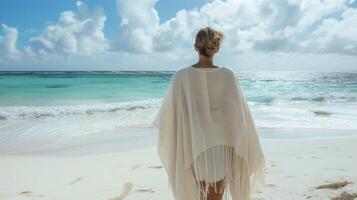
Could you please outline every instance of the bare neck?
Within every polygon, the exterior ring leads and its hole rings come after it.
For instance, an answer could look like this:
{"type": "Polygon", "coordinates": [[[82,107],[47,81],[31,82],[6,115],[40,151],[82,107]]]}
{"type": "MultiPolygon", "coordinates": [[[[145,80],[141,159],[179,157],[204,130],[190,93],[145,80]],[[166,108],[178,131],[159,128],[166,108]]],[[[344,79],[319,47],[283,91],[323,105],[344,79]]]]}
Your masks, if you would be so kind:
{"type": "Polygon", "coordinates": [[[192,66],[199,68],[208,68],[210,67],[215,68],[218,67],[213,64],[213,55],[212,57],[208,57],[201,55],[199,55],[199,61],[195,64],[192,66]]]}

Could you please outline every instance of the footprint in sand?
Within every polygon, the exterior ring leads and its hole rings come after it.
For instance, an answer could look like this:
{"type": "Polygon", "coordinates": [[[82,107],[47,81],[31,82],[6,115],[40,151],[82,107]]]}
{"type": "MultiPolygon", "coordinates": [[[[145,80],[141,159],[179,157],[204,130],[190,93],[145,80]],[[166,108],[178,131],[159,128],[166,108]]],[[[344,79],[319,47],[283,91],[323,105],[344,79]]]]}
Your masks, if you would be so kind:
{"type": "Polygon", "coordinates": [[[274,184],[266,184],[262,186],[266,187],[276,187],[276,185],[274,184]]]}
{"type": "Polygon", "coordinates": [[[309,195],[305,194],[302,196],[305,196],[307,200],[308,199],[313,199],[314,200],[318,198],[318,196],[316,195],[309,195]]]}
{"type": "Polygon", "coordinates": [[[149,166],[148,168],[156,169],[160,169],[164,167],[160,166],[149,166]]]}
{"type": "Polygon", "coordinates": [[[19,193],[21,195],[28,195],[32,193],[31,191],[24,191],[19,193]]]}
{"type": "Polygon", "coordinates": [[[154,193],[155,191],[151,189],[139,189],[137,190],[136,191],[136,192],[143,193],[147,192],[150,193],[154,193]]]}
{"type": "Polygon", "coordinates": [[[122,193],[121,192],[120,196],[108,199],[111,200],[122,200],[128,195],[131,190],[133,186],[134,185],[130,182],[126,182],[128,183],[124,183],[126,184],[124,185],[122,193]]]}
{"type": "Polygon", "coordinates": [[[140,167],[141,165],[142,164],[138,164],[134,166],[133,165],[132,170],[134,170],[140,167]]]}
{"type": "Polygon", "coordinates": [[[337,182],[323,185],[317,186],[316,189],[338,189],[343,187],[347,185],[352,183],[353,182],[344,181],[342,182],[337,182]]]}
{"type": "Polygon", "coordinates": [[[24,191],[19,193],[18,194],[18,195],[35,197],[45,197],[43,195],[39,194],[34,194],[30,191],[24,191]]]}
{"type": "Polygon", "coordinates": [[[355,200],[353,199],[357,198],[357,193],[351,193],[343,192],[340,196],[332,198],[332,200],[355,200]]]}
{"type": "Polygon", "coordinates": [[[68,184],[72,185],[82,180],[82,177],[79,177],[75,179],[68,184]]]}

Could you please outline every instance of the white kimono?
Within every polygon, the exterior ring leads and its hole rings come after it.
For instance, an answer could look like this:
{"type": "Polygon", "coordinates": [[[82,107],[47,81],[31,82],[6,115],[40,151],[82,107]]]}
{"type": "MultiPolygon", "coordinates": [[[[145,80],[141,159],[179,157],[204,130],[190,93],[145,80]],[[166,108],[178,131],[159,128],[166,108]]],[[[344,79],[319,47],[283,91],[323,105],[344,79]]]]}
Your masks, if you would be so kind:
{"type": "MultiPolygon", "coordinates": [[[[189,66],[180,69],[172,76],[167,92],[162,102],[161,108],[152,124],[157,127],[159,132],[158,151],[161,161],[168,175],[169,183],[175,200],[198,200],[207,198],[208,187],[212,183],[206,184],[205,188],[200,187],[195,171],[192,167],[199,155],[203,155],[211,147],[218,145],[225,145],[232,148],[227,148],[225,157],[228,174],[225,183],[224,199],[243,200],[250,200],[257,182],[263,181],[265,173],[265,159],[256,132],[255,126],[246,100],[241,89],[238,77],[232,68],[225,67],[202,69],[189,66]]],[[[206,173],[202,170],[199,174],[206,173]]]]}

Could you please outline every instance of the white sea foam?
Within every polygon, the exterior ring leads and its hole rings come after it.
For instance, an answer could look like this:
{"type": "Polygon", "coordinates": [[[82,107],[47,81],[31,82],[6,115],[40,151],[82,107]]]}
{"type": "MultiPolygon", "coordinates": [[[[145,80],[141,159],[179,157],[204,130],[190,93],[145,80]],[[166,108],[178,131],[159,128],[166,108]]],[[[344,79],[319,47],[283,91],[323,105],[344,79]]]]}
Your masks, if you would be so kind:
{"type": "MultiPolygon", "coordinates": [[[[23,106],[1,107],[0,114],[6,119],[0,120],[0,151],[16,151],[20,145],[22,149],[29,147],[49,145],[62,140],[77,136],[87,135],[97,133],[104,133],[108,131],[120,133],[121,128],[145,128],[152,127],[151,124],[160,107],[162,99],[149,99],[151,100],[124,102],[120,103],[104,103],[89,105],[65,106],[23,106]]],[[[250,106],[253,116],[257,128],[295,129],[338,130],[357,130],[357,116],[354,109],[355,104],[333,105],[328,104],[319,106],[304,103],[292,104],[288,102],[280,101],[271,104],[262,104],[250,102],[250,106]]]]}
{"type": "MultiPolygon", "coordinates": [[[[68,130],[72,130],[70,134],[86,134],[93,131],[99,131],[103,129],[113,129],[127,127],[152,127],[151,123],[161,104],[162,99],[147,99],[149,100],[114,103],[104,103],[83,105],[61,106],[18,106],[0,107],[0,123],[1,133],[7,132],[12,133],[19,131],[26,132],[29,130],[39,132],[55,132],[61,129],[61,132],[68,132],[68,130]]],[[[286,128],[347,129],[357,129],[357,117],[356,112],[353,108],[357,106],[354,104],[335,105],[331,104],[318,105],[307,103],[293,103],[286,101],[279,101],[272,104],[264,104],[249,102],[254,119],[257,127],[286,128]]]]}
{"type": "Polygon", "coordinates": [[[0,120],[13,119],[27,119],[32,118],[36,119],[39,118],[58,117],[62,117],[74,115],[93,115],[103,113],[113,113],[121,111],[134,111],[139,110],[142,112],[146,109],[151,109],[156,108],[161,104],[161,99],[147,99],[149,100],[137,101],[132,101],[117,103],[105,103],[82,105],[60,106],[6,106],[0,107],[0,120]]]}

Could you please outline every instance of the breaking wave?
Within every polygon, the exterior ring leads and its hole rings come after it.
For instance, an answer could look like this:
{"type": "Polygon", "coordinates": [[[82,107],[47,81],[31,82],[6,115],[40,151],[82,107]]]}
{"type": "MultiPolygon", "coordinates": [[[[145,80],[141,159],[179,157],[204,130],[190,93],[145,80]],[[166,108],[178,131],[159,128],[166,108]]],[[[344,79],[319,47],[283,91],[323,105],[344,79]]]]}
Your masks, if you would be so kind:
{"type": "Polygon", "coordinates": [[[93,115],[103,113],[113,113],[123,111],[133,111],[151,109],[158,108],[161,102],[161,99],[148,99],[150,100],[124,102],[118,103],[104,103],[92,105],[82,105],[60,106],[10,106],[0,107],[0,120],[13,119],[27,119],[32,118],[37,119],[37,118],[60,117],[74,115],[93,115]]]}

